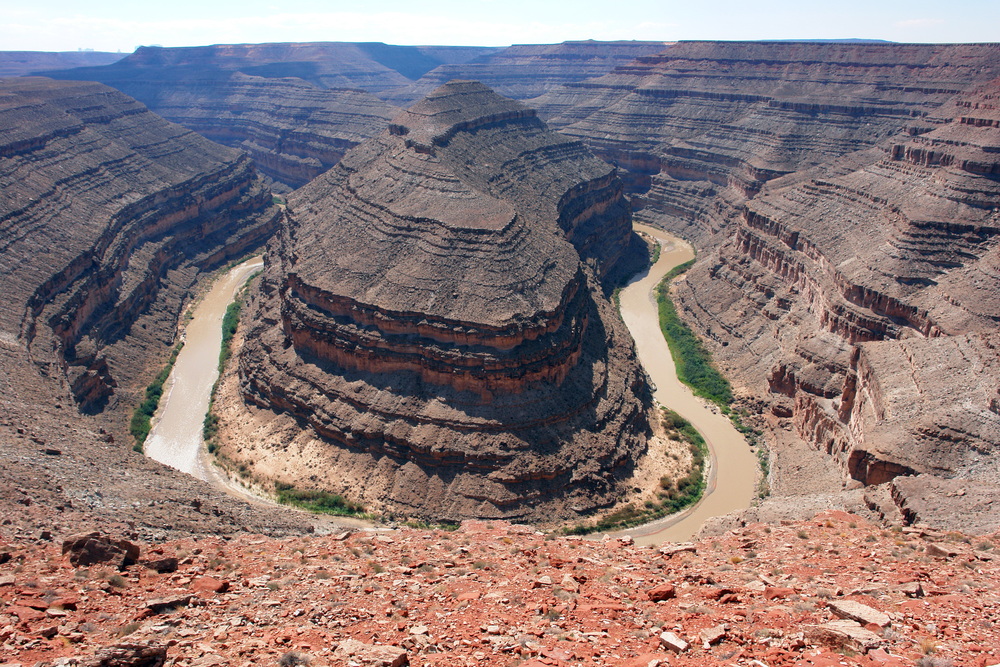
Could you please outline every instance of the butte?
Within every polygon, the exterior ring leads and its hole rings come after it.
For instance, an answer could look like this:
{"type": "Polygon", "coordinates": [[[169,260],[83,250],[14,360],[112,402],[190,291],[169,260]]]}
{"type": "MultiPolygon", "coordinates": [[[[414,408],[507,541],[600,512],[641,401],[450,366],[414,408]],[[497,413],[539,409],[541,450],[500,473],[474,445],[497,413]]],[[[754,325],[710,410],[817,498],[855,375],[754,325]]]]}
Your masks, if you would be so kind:
{"type": "Polygon", "coordinates": [[[248,305],[246,341],[238,357],[239,417],[224,414],[228,434],[219,447],[222,458],[259,479],[342,494],[376,512],[447,520],[478,517],[540,521],[568,518],[611,504],[623,494],[650,437],[651,394],[628,333],[606,295],[610,279],[634,254],[630,208],[615,168],[593,156],[581,143],[551,132],[533,111],[475,82],[453,80],[393,119],[386,131],[351,150],[338,165],[289,197],[285,225],[269,246],[264,274],[248,305]]]}

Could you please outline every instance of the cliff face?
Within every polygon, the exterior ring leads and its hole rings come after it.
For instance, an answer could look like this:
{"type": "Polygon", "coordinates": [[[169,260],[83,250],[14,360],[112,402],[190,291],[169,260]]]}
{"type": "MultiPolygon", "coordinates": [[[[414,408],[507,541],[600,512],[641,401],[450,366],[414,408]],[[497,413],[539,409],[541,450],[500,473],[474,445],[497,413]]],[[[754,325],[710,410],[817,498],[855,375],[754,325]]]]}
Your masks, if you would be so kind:
{"type": "Polygon", "coordinates": [[[275,226],[277,212],[247,157],[163,120],[123,94],[99,84],[59,82],[37,79],[0,79],[0,373],[0,513],[17,521],[4,532],[38,538],[41,528],[27,528],[44,516],[45,530],[59,535],[107,523],[128,535],[160,540],[167,534],[227,534],[248,528],[280,534],[310,530],[310,524],[291,512],[251,506],[132,451],[125,429],[146,383],[159,370],[175,339],[182,306],[199,275],[263,243],[275,226]]]}
{"type": "Polygon", "coordinates": [[[638,219],[679,232],[705,245],[713,234],[727,227],[743,202],[757,194],[765,182],[878,144],[997,70],[999,45],[936,45],[680,42],[652,56],[642,56],[604,76],[556,88],[531,103],[554,129],[584,141],[600,156],[620,166],[627,186],[637,194],[638,219]]]}
{"type": "MultiPolygon", "coordinates": [[[[239,359],[245,397],[251,404],[297,417],[321,439],[303,476],[275,475],[282,481],[330,488],[382,510],[440,518],[486,516],[552,519],[606,504],[617,495],[645,445],[649,394],[629,337],[601,291],[600,276],[612,268],[632,238],[628,208],[614,170],[576,143],[549,132],[530,110],[473,82],[452,82],[394,119],[384,133],[351,151],[338,166],[292,196],[288,224],[269,250],[264,278],[251,310],[253,325],[239,359]]],[[[252,467],[258,464],[282,470],[294,454],[255,444],[223,450],[223,455],[252,467]]]]}
{"type": "Polygon", "coordinates": [[[336,164],[347,150],[383,129],[397,109],[369,94],[358,90],[326,90],[293,78],[265,78],[236,72],[201,78],[182,78],[167,85],[153,78],[138,81],[116,82],[117,87],[143,102],[159,115],[190,129],[213,141],[241,149],[250,154],[259,170],[276,183],[276,190],[300,187],[336,164]]]}
{"type": "Polygon", "coordinates": [[[45,72],[54,78],[98,81],[111,86],[142,102],[158,115],[193,130],[214,141],[248,151],[262,173],[277,183],[278,191],[300,187],[336,163],[348,149],[381,131],[398,109],[373,95],[407,86],[429,70],[445,63],[461,62],[496,49],[468,47],[408,47],[371,43],[281,43],[174,48],[144,47],[114,65],[45,72]]]}
{"type": "Polygon", "coordinates": [[[1000,127],[997,102],[1000,86],[996,81],[954,98],[874,149],[852,155],[821,174],[819,169],[779,179],[743,207],[726,241],[676,289],[687,315],[716,341],[721,361],[751,389],[770,401],[774,415],[789,420],[801,438],[834,457],[848,476],[867,484],[881,483],[901,474],[920,472],[996,483],[1000,430],[997,329],[1000,318],[1000,216],[1000,127]]]}
{"type": "Polygon", "coordinates": [[[130,397],[150,363],[173,341],[180,303],[198,274],[261,244],[276,227],[277,213],[247,157],[158,118],[139,103],[98,83],[58,83],[46,79],[4,79],[0,101],[0,181],[4,197],[0,212],[0,275],[5,286],[0,321],[4,339],[26,356],[40,373],[65,379],[83,411],[101,411],[121,387],[130,397]]]}

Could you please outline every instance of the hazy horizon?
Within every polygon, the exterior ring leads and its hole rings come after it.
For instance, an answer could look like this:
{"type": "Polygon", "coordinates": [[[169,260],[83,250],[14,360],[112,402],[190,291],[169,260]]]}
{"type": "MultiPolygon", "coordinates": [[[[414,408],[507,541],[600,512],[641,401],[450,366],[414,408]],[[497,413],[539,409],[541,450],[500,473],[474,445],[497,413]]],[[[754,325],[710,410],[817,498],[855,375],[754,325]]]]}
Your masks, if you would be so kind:
{"type": "Polygon", "coordinates": [[[8,9],[0,33],[0,51],[64,51],[88,50],[129,53],[141,45],[166,47],[278,42],[379,42],[401,45],[505,46],[521,43],[552,43],[592,39],[601,41],[622,40],[674,41],[685,40],[815,41],[852,39],[928,43],[997,42],[1000,38],[1000,4],[992,0],[959,0],[948,5],[923,0],[874,2],[868,0],[816,3],[782,0],[754,4],[724,0],[707,7],[674,0],[639,0],[611,13],[606,2],[582,0],[568,8],[524,0],[440,0],[423,4],[417,12],[409,1],[385,0],[369,11],[352,3],[299,0],[279,5],[271,0],[223,1],[211,3],[176,0],[168,6],[139,4],[115,0],[94,7],[62,0],[41,0],[30,5],[8,9]]]}

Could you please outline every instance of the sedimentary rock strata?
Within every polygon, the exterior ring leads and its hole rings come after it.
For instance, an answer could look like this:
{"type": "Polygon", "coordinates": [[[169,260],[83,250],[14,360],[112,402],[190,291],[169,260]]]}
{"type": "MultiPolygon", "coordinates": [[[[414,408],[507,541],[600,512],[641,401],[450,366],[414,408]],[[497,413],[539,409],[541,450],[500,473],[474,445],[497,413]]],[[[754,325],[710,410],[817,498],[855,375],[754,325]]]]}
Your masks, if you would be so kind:
{"type": "Polygon", "coordinates": [[[915,471],[995,482],[998,426],[996,329],[1000,305],[997,237],[1000,200],[997,171],[997,45],[784,44],[691,42],[675,44],[596,79],[564,85],[533,101],[551,124],[622,168],[640,218],[697,241],[708,252],[675,291],[686,317],[711,343],[719,360],[741,388],[766,401],[774,426],[794,428],[795,435],[836,460],[844,476],[872,485],[915,471]]]}
{"type": "MultiPolygon", "coordinates": [[[[451,82],[394,119],[385,132],[350,152],[338,166],[289,198],[289,224],[270,249],[264,278],[251,310],[253,324],[239,362],[247,401],[257,406],[296,417],[322,441],[311,445],[311,461],[300,475],[277,474],[281,481],[330,489],[384,510],[438,518],[477,516],[551,518],[588,510],[613,500],[645,445],[648,392],[628,335],[603,294],[600,277],[613,269],[632,239],[628,207],[614,169],[592,156],[581,144],[550,133],[532,111],[473,82],[451,82]]],[[[261,463],[282,469],[281,460],[295,458],[288,444],[275,449],[255,438],[259,445],[230,446],[222,454],[251,466],[261,463]]]]}
{"type": "Polygon", "coordinates": [[[286,512],[253,507],[131,451],[132,441],[126,430],[130,414],[176,340],[181,310],[200,274],[262,243],[275,225],[277,212],[247,156],[158,118],[137,102],[104,85],[30,78],[0,80],[0,282],[0,443],[0,507],[5,533],[36,537],[40,534],[78,532],[99,522],[155,540],[169,534],[229,533],[251,527],[271,533],[304,532],[311,524],[286,512]]]}
{"type": "Polygon", "coordinates": [[[601,77],[558,87],[532,102],[551,126],[588,144],[599,155],[623,168],[627,185],[638,194],[639,218],[680,232],[705,244],[711,234],[725,228],[738,205],[758,192],[766,181],[875,145],[995,71],[1000,45],[937,45],[679,42],[654,55],[641,57],[601,77]]]}
{"type": "Polygon", "coordinates": [[[0,234],[0,276],[5,287],[0,329],[10,345],[20,347],[40,372],[64,376],[83,410],[102,410],[123,378],[135,385],[135,372],[146,368],[145,352],[158,357],[173,338],[180,302],[200,268],[209,268],[261,244],[276,225],[277,213],[247,157],[156,117],[138,102],[100,84],[60,83],[41,78],[4,80],[1,114],[3,144],[0,148],[0,181],[4,190],[0,234]]]}
{"type": "Polygon", "coordinates": [[[104,83],[158,80],[166,84],[185,78],[207,79],[222,73],[241,72],[248,75],[275,78],[293,77],[326,89],[358,89],[376,93],[408,85],[439,65],[462,62],[498,50],[490,47],[400,46],[379,43],[314,42],[296,43],[233,44],[189,47],[140,47],[132,54],[110,67],[85,68],[45,73],[48,75],[83,80],[90,78],[104,83]]]}
{"type": "Polygon", "coordinates": [[[243,149],[252,156],[261,172],[277,183],[278,192],[300,187],[339,161],[345,151],[381,131],[398,109],[372,95],[408,86],[426,72],[442,64],[461,62],[498,49],[471,47],[413,47],[368,43],[276,43],[174,48],[144,47],[109,67],[86,67],[46,72],[46,76],[64,79],[101,81],[142,102],[154,112],[218,142],[243,149]]]}
{"type": "Polygon", "coordinates": [[[182,79],[167,84],[154,80],[115,82],[121,90],[142,101],[159,115],[195,131],[211,140],[246,151],[253,159],[258,170],[275,182],[274,190],[278,191],[301,186],[336,164],[347,150],[384,129],[390,117],[399,110],[366,92],[352,89],[325,90],[296,78],[266,78],[235,72],[206,79],[182,79]]]}
{"type": "Polygon", "coordinates": [[[994,83],[955,98],[895,137],[832,168],[828,176],[811,171],[777,181],[743,207],[729,239],[676,291],[689,316],[718,343],[721,359],[761,395],[769,397],[775,416],[790,419],[801,437],[839,461],[846,475],[867,484],[878,484],[901,474],[923,472],[995,483],[1000,430],[997,392],[1000,363],[996,331],[1000,313],[998,145],[997,87],[994,83]]]}
{"type": "Polygon", "coordinates": [[[641,56],[654,55],[664,47],[665,42],[619,41],[604,42],[586,41],[544,45],[515,45],[482,54],[471,60],[438,65],[409,86],[381,94],[386,99],[404,106],[453,79],[468,79],[480,81],[503,96],[523,100],[536,97],[563,84],[573,83],[600,76],[641,56]]]}

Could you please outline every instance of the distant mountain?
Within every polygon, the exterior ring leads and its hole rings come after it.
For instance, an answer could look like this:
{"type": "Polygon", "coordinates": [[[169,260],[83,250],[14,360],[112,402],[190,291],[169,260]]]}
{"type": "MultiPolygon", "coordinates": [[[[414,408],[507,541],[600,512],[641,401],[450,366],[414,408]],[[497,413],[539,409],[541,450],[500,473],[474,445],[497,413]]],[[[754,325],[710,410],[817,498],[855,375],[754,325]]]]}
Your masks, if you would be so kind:
{"type": "Polygon", "coordinates": [[[11,77],[31,74],[44,70],[102,66],[111,64],[124,58],[129,54],[89,51],[49,52],[37,51],[0,51],[0,77],[11,77]]]}

